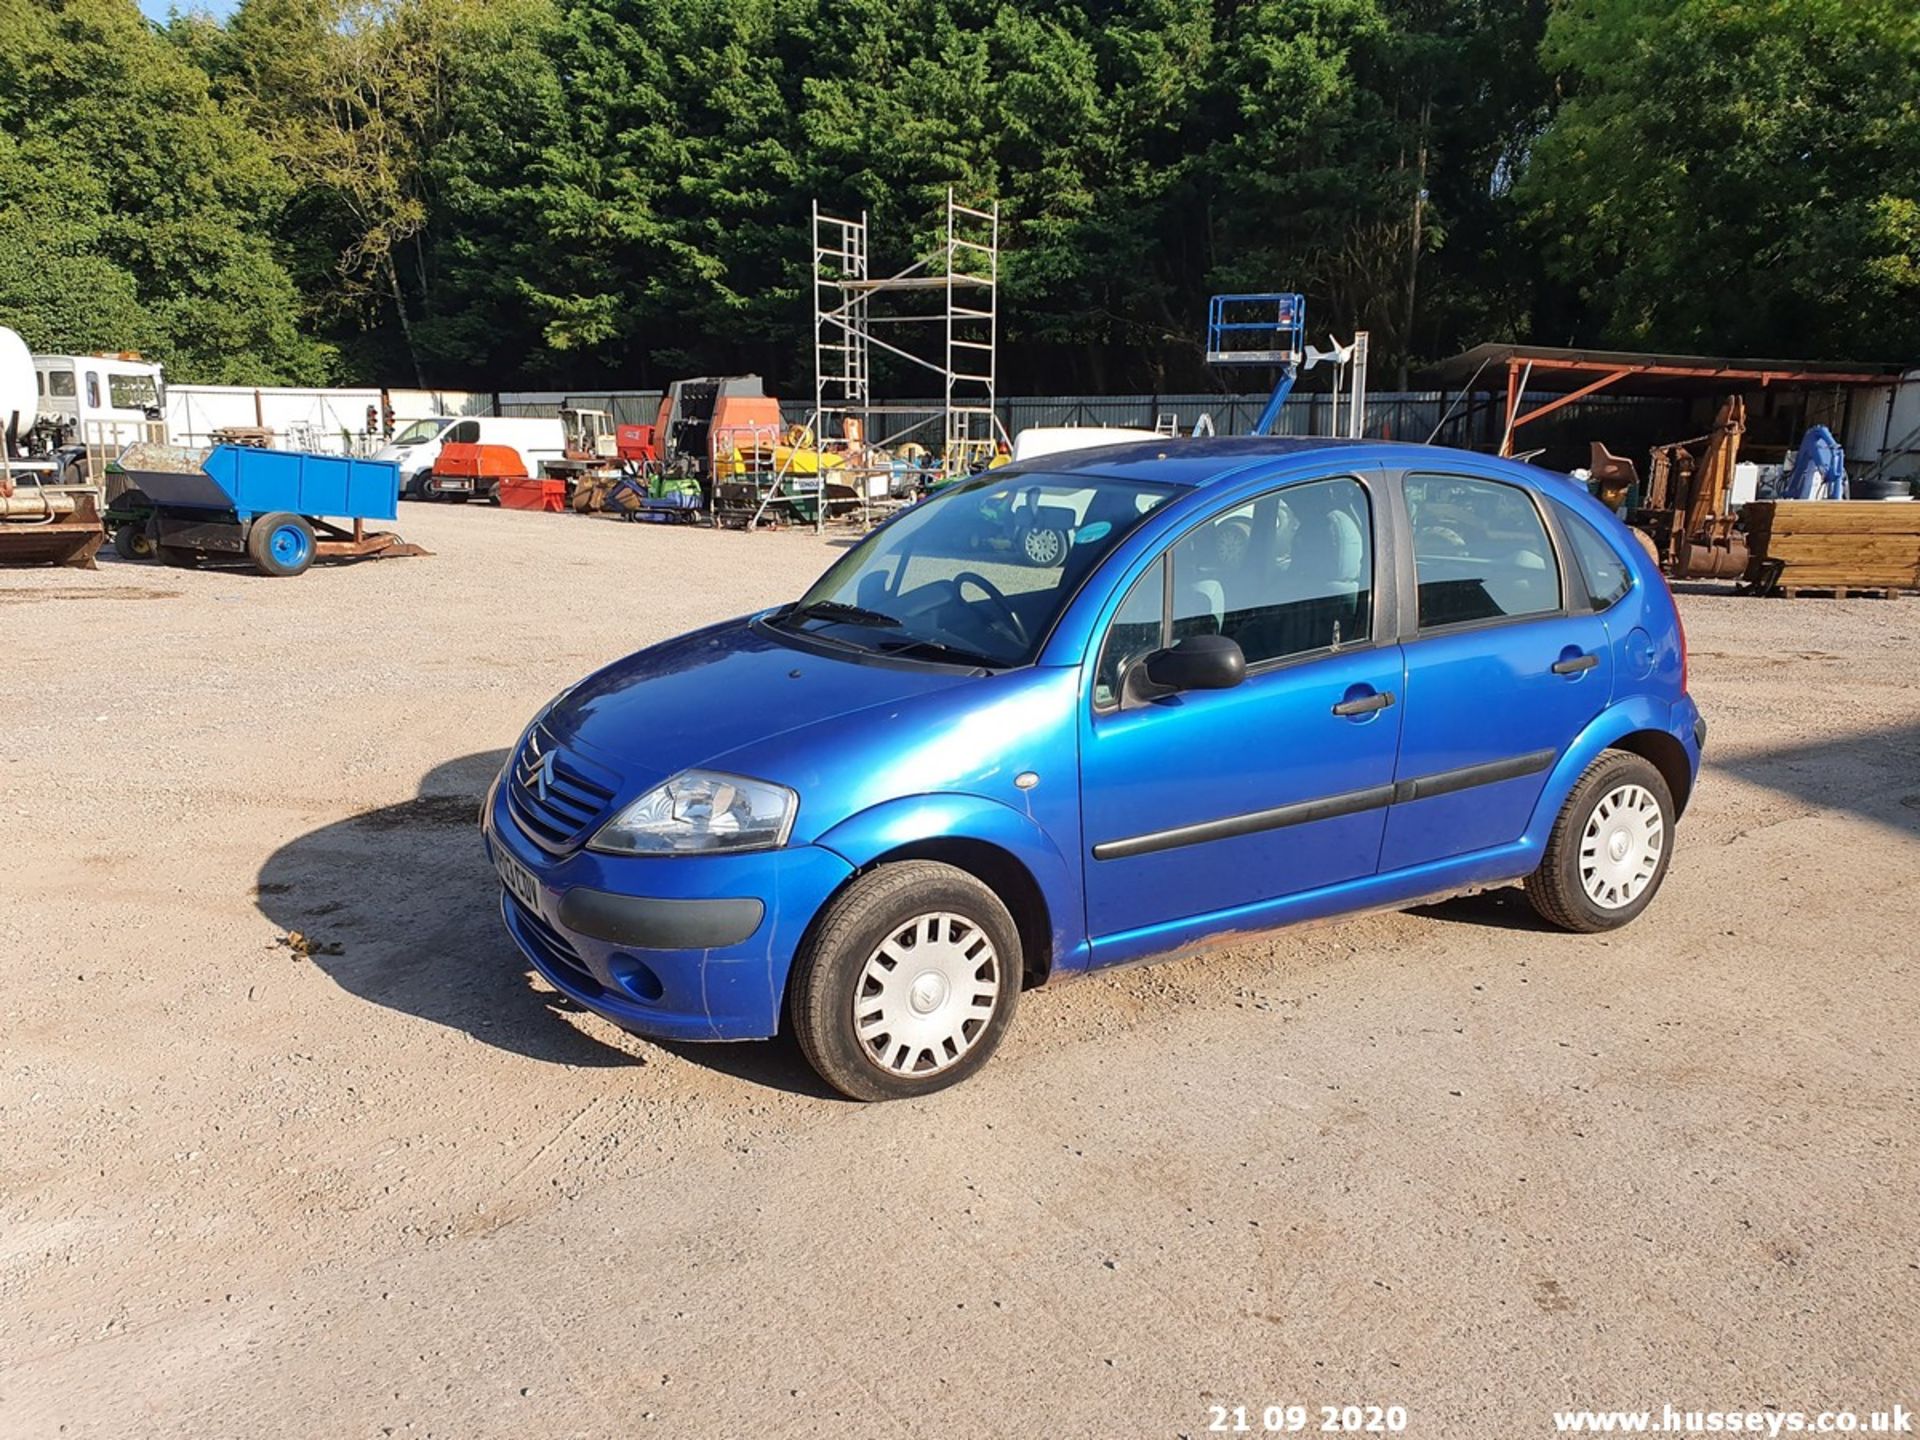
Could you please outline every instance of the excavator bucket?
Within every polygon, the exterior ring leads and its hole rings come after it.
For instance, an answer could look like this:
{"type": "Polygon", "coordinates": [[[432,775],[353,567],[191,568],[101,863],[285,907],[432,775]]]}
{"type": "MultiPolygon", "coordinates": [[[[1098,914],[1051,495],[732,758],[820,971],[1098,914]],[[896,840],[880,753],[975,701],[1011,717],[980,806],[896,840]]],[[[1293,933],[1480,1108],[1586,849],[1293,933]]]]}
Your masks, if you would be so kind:
{"type": "Polygon", "coordinates": [[[95,556],[105,538],[98,490],[92,486],[68,487],[0,484],[0,567],[51,565],[95,569],[95,556]]]}

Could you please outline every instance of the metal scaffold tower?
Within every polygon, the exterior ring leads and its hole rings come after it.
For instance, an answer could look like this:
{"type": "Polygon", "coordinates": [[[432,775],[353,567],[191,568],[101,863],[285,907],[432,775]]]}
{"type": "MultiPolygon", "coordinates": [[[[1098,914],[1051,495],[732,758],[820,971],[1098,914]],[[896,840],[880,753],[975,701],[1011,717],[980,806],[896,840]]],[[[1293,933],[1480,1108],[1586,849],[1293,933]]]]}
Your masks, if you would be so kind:
{"type": "Polygon", "coordinates": [[[869,273],[868,217],[838,218],[813,207],[813,247],[815,367],[814,427],[822,447],[835,446],[859,452],[915,440],[932,450],[933,435],[918,433],[938,418],[942,424],[937,463],[941,474],[956,474],[992,455],[999,434],[995,411],[999,213],[997,201],[985,210],[961,204],[948,188],[943,246],[893,275],[876,278],[869,273]],[[871,358],[874,348],[940,377],[942,408],[875,404],[871,390],[871,358]]]}

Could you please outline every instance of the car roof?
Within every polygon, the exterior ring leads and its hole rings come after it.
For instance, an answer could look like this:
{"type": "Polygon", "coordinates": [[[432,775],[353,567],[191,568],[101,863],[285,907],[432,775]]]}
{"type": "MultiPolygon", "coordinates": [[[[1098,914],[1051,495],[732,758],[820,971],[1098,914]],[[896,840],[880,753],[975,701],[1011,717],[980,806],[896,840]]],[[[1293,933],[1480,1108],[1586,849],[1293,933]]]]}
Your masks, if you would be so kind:
{"type": "Polygon", "coordinates": [[[1537,467],[1450,448],[1410,443],[1321,437],[1169,437],[1163,440],[1110,445],[1044,455],[1019,464],[1016,472],[1128,480],[1197,489],[1214,485],[1266,463],[1309,455],[1353,465],[1410,465],[1417,454],[1433,465],[1435,454],[1495,465],[1513,477],[1535,483],[1566,480],[1564,476],[1537,467]]]}

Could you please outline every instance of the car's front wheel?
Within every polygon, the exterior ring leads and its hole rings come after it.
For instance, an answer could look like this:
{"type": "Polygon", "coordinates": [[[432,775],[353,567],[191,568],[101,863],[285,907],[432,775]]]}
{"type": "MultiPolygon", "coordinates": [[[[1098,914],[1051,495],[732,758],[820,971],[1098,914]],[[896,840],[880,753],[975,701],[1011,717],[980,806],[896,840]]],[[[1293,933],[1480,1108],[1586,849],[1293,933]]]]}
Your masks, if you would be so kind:
{"type": "Polygon", "coordinates": [[[985,1064],[1005,1033],[1017,1004],[1022,975],[1019,933],[1006,907],[993,891],[965,871],[934,861],[906,861],[878,866],[832,900],[798,957],[791,981],[791,1012],[803,1054],[828,1083],[851,1098],[873,1101],[924,1095],[961,1082],[985,1064]]]}
{"type": "Polygon", "coordinates": [[[1564,929],[1590,933],[1616,928],[1632,920],[1648,906],[1663,880],[1670,861],[1675,815],[1671,792],[1659,770],[1643,757],[1626,751],[1607,751],[1590,764],[1574,787],[1554,825],[1541,866],[1525,883],[1529,899],[1542,918],[1564,929]]]}

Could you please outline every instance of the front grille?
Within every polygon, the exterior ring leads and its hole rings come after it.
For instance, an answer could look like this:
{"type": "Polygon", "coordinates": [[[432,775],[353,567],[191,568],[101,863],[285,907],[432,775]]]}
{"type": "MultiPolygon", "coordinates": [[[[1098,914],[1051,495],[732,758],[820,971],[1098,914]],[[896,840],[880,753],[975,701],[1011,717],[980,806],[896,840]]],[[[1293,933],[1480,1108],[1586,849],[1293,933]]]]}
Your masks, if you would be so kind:
{"type": "Polygon", "coordinates": [[[516,755],[508,779],[508,804],[524,833],[550,851],[563,851],[577,844],[601,822],[615,794],[616,778],[557,744],[544,725],[534,727],[516,755]]]}
{"type": "Polygon", "coordinates": [[[554,968],[565,972],[569,979],[584,987],[596,990],[601,988],[575,949],[560,933],[511,895],[503,892],[503,899],[509,913],[508,918],[518,940],[554,968]]]}

